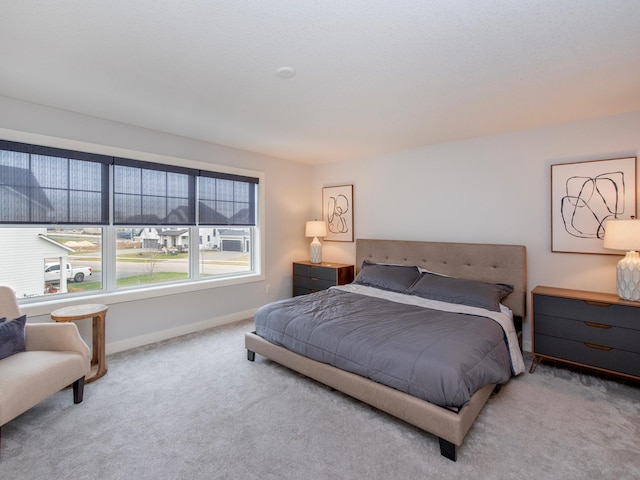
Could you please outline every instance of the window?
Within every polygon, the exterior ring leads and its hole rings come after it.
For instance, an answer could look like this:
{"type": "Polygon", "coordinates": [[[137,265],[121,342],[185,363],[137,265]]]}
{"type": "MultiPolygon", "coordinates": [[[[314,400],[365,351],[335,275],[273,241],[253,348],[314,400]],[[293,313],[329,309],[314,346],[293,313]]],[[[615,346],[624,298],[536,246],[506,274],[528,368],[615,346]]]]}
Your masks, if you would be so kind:
{"type": "Polygon", "coordinates": [[[208,281],[258,273],[256,249],[258,244],[257,204],[259,179],[255,177],[141,161],[5,141],[0,142],[0,283],[12,286],[19,298],[101,291],[106,292],[137,289],[154,285],[208,281]]]}

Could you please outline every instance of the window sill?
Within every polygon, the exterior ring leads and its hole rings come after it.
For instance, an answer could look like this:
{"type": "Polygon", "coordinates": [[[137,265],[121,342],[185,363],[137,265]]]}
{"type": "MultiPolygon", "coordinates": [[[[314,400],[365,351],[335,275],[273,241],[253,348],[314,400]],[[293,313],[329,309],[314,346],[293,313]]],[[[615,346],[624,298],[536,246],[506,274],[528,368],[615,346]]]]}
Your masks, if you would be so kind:
{"type": "Polygon", "coordinates": [[[107,305],[147,299],[163,296],[236,285],[251,283],[264,280],[264,274],[251,273],[235,277],[207,280],[179,284],[152,286],[131,290],[93,294],[40,301],[36,303],[20,304],[20,311],[28,316],[49,315],[52,310],[66,306],[90,303],[98,303],[107,305]]]}

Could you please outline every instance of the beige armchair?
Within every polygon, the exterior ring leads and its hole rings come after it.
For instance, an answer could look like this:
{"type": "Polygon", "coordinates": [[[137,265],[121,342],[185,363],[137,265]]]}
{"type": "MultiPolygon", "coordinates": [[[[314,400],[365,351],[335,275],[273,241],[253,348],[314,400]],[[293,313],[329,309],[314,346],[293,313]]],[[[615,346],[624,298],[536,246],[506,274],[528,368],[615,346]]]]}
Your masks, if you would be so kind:
{"type": "MultiPolygon", "coordinates": [[[[91,352],[81,337],[75,323],[27,323],[25,327],[25,351],[0,359],[0,433],[3,425],[37,404],[49,396],[72,384],[74,403],[81,403],[83,396],[85,375],[90,371],[91,352]]],[[[21,313],[12,289],[0,285],[0,318],[6,317],[7,321],[20,317],[21,313]]]]}

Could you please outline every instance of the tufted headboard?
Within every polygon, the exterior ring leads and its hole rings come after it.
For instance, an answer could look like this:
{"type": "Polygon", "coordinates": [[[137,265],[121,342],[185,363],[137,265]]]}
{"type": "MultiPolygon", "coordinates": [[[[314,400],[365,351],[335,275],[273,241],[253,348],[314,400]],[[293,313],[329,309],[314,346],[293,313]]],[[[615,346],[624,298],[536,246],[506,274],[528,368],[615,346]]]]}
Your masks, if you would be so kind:
{"type": "Polygon", "coordinates": [[[526,247],[517,245],[484,244],[391,240],[356,239],[356,273],[359,271],[364,260],[374,263],[382,263],[415,265],[434,272],[457,277],[493,283],[504,283],[514,286],[514,291],[501,302],[511,309],[516,317],[524,317],[526,313],[527,288],[526,283],[526,247]]]}

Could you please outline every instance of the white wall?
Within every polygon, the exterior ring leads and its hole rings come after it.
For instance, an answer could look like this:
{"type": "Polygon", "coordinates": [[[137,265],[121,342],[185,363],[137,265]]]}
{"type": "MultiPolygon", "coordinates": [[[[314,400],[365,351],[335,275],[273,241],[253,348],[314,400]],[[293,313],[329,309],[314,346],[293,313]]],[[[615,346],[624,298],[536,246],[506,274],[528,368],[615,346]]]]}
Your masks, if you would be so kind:
{"type": "MultiPolygon", "coordinates": [[[[550,229],[550,165],[558,163],[637,156],[640,145],[640,111],[622,115],[437,145],[370,158],[313,167],[314,214],[321,215],[321,190],[323,186],[354,184],[355,238],[400,239],[521,244],[527,247],[529,289],[541,285],[608,292],[615,292],[615,265],[620,257],[615,255],[564,254],[551,252],[550,229]]],[[[354,262],[355,245],[351,243],[323,242],[323,259],[336,262],[354,262]]],[[[525,348],[530,349],[530,321],[526,321],[524,334],[525,348]]]]}
{"type": "MultiPolygon", "coordinates": [[[[256,170],[265,172],[266,204],[266,280],[254,283],[181,293],[164,297],[110,305],[107,329],[108,353],[213,324],[240,319],[267,302],[289,296],[291,289],[291,261],[308,258],[308,240],[303,235],[304,221],[321,215],[321,190],[323,186],[354,184],[355,237],[524,244],[528,248],[528,286],[545,285],[610,292],[615,292],[615,265],[620,256],[551,253],[550,248],[550,165],[556,163],[636,156],[640,145],[640,112],[432,146],[365,159],[312,167],[246,152],[0,97],[0,129],[6,129],[1,138],[34,143],[45,135],[50,145],[65,148],[80,148],[83,142],[93,149],[100,146],[122,148],[122,155],[141,152],[256,170]],[[271,285],[271,294],[266,293],[266,284],[271,285]]],[[[352,243],[323,242],[323,260],[353,263],[356,252],[352,243]]],[[[48,315],[39,312],[30,319],[38,321],[48,320],[48,315]]],[[[530,344],[528,321],[525,325],[525,349],[530,344]]],[[[88,325],[79,324],[84,337],[89,338],[88,325]]]]}
{"type": "MultiPolygon", "coordinates": [[[[265,192],[265,280],[258,282],[192,291],[148,299],[142,299],[110,304],[107,316],[107,353],[113,352],[204,327],[245,318],[261,305],[291,295],[291,262],[306,257],[308,241],[304,236],[304,224],[311,209],[309,194],[312,167],[296,163],[153,131],[0,97],[0,138],[37,144],[44,141],[51,146],[114,154],[152,160],[153,154],[264,172],[265,180],[261,186],[265,192]],[[270,285],[270,294],[266,293],[266,285],[270,285]]],[[[48,312],[63,305],[51,305],[49,309],[22,307],[32,321],[49,321],[48,312]]],[[[83,336],[90,343],[90,320],[77,322],[83,336]]],[[[90,303],[103,303],[98,299],[92,299],[90,303]]]]}

